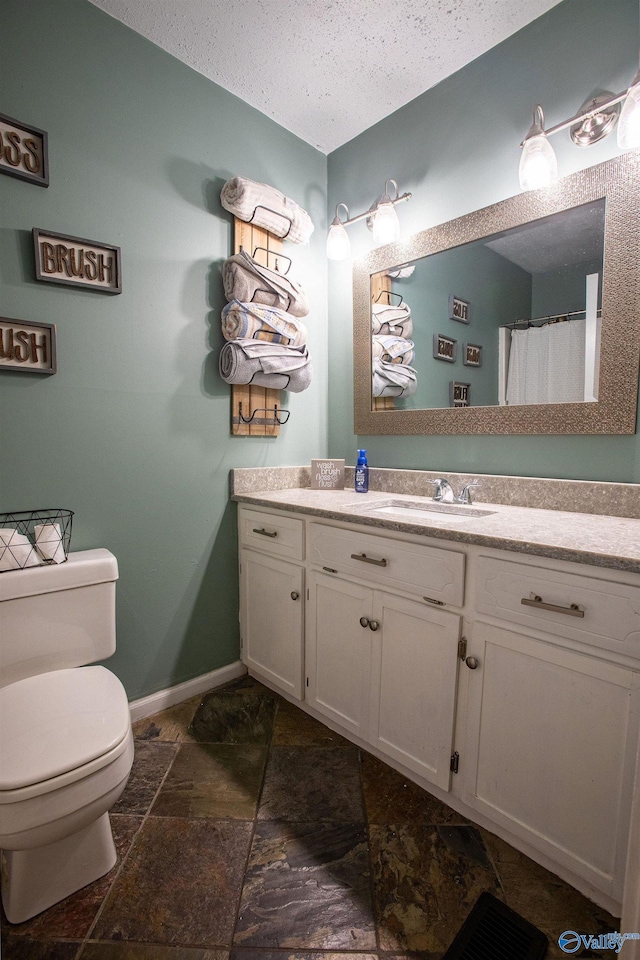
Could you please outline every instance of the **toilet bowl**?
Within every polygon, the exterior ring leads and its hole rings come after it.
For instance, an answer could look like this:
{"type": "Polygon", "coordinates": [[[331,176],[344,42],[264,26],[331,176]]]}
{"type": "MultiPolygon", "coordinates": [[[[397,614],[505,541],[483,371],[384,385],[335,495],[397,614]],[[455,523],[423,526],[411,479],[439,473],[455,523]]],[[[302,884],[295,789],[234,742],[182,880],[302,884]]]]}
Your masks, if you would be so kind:
{"type": "Polygon", "coordinates": [[[114,607],[117,566],[108,551],[87,551],[70,556],[65,577],[57,570],[55,582],[46,577],[47,569],[18,571],[13,585],[4,581],[15,576],[13,572],[0,576],[0,676],[4,684],[0,689],[0,847],[2,851],[2,902],[9,922],[19,924],[108,872],[115,865],[116,855],[107,812],[124,790],[133,760],[133,738],[126,692],[115,675],[102,666],[68,665],[79,660],[83,664],[110,655],[115,647],[114,607]],[[21,633],[23,643],[16,643],[16,632],[21,633]],[[59,669],[51,669],[54,662],[64,665],[59,669]]]}

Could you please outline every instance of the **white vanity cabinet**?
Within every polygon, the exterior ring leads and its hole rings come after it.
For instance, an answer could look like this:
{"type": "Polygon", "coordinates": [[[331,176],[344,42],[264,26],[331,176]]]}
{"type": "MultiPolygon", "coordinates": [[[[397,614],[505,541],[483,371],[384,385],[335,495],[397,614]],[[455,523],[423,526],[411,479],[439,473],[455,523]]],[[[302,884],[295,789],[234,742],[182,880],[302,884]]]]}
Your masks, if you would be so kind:
{"type": "Polygon", "coordinates": [[[249,670],[266,683],[298,700],[303,698],[303,634],[305,583],[304,556],[304,525],[302,520],[261,511],[242,509],[239,517],[240,616],[241,656],[249,670]]]}

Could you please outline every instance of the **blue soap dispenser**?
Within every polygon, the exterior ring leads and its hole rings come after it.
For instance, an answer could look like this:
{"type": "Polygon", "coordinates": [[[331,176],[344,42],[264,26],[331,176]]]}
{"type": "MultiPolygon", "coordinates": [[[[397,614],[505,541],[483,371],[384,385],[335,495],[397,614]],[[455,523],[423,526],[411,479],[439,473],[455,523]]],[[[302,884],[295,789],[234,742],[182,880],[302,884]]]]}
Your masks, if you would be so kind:
{"type": "Polygon", "coordinates": [[[361,493],[367,493],[369,486],[369,470],[367,460],[367,453],[366,449],[359,449],[355,473],[355,491],[361,493]]]}

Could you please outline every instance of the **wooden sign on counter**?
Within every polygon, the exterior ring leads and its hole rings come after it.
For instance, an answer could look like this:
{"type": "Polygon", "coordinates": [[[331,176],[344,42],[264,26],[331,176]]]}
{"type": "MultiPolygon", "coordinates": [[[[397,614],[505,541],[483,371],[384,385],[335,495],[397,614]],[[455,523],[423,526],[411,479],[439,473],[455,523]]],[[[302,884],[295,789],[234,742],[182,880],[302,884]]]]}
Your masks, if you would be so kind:
{"type": "Polygon", "coordinates": [[[33,230],[36,278],[43,281],[76,286],[114,294],[122,293],[121,276],[121,260],[120,247],[34,228],[33,230]]]}
{"type": "Polygon", "coordinates": [[[3,369],[50,374],[56,373],[56,325],[0,317],[0,370],[3,369]]]}
{"type": "Polygon", "coordinates": [[[0,114],[0,172],[46,187],[49,185],[47,140],[47,133],[39,128],[28,126],[8,116],[0,114]]]}

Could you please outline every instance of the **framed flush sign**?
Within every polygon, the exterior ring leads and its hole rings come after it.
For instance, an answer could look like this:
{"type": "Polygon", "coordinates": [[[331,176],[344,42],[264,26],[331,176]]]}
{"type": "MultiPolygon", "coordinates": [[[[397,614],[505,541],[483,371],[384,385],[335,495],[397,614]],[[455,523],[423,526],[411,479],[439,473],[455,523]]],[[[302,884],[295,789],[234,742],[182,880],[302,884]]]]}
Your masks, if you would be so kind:
{"type": "Polygon", "coordinates": [[[75,286],[113,294],[122,293],[121,276],[121,260],[120,247],[34,228],[33,232],[36,276],[37,280],[75,286]]]}
{"type": "Polygon", "coordinates": [[[47,139],[47,132],[28,125],[0,113],[0,172],[32,182],[45,187],[49,186],[47,139]]]}
{"type": "Polygon", "coordinates": [[[457,341],[440,334],[433,334],[433,357],[437,359],[444,360],[450,362],[455,362],[457,351],[457,341]]]}
{"type": "Polygon", "coordinates": [[[56,350],[55,325],[0,317],[0,370],[11,370],[52,374],[56,373],[56,350]]]}
{"type": "Polygon", "coordinates": [[[482,354],[483,348],[482,346],[469,343],[463,343],[463,364],[467,366],[480,367],[482,366],[482,354]]]}
{"type": "Polygon", "coordinates": [[[454,295],[450,295],[449,300],[449,318],[464,323],[470,323],[470,302],[464,300],[454,295]]]}
{"type": "Polygon", "coordinates": [[[469,396],[470,390],[470,384],[450,381],[449,402],[450,407],[466,407],[470,406],[470,400],[469,396]]]}

